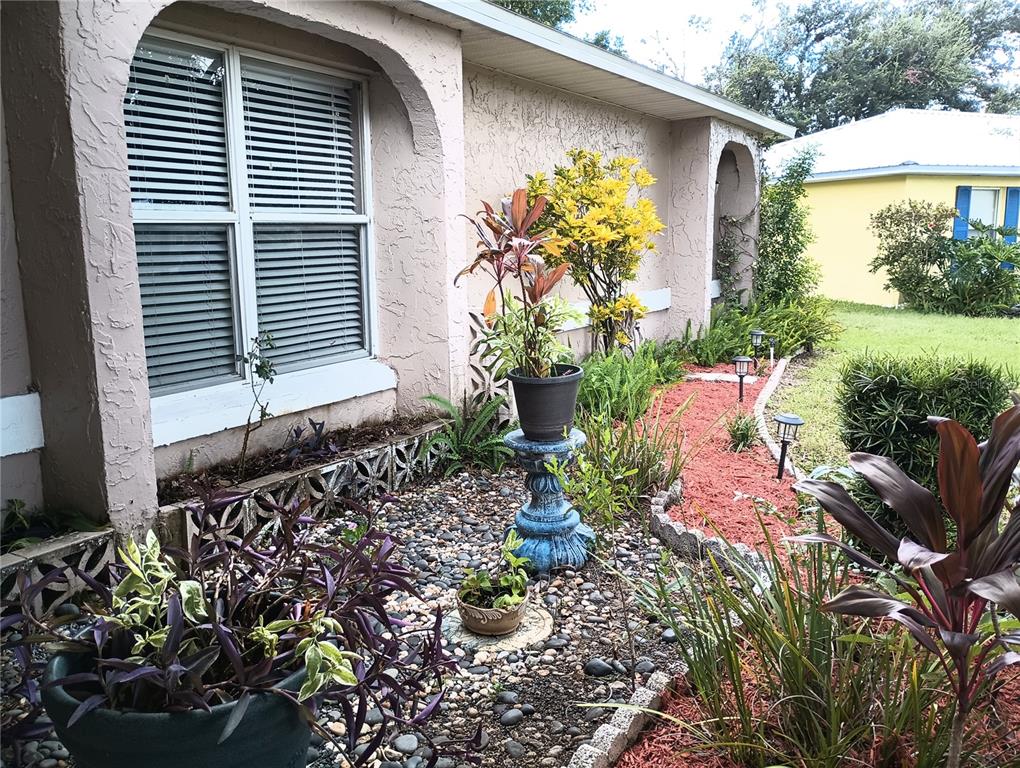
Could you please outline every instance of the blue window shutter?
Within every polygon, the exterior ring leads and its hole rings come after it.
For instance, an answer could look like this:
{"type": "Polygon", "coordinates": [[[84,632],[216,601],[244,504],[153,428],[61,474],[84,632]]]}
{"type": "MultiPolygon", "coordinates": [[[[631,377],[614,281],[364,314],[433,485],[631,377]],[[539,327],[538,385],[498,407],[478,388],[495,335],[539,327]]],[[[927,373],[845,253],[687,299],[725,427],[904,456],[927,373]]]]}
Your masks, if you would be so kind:
{"type": "MultiPolygon", "coordinates": [[[[1020,216],[1020,187],[1009,187],[1006,189],[1005,212],[1003,226],[1007,228],[1013,228],[1014,230],[1018,227],[1020,216]]],[[[1017,242],[1017,234],[1004,236],[1005,243],[1013,243],[1017,242]]]]}
{"type": "Polygon", "coordinates": [[[962,240],[966,240],[968,236],[969,226],[968,222],[971,194],[971,186],[958,186],[956,189],[956,197],[955,206],[958,212],[958,216],[954,219],[953,228],[953,239],[962,240]]]}

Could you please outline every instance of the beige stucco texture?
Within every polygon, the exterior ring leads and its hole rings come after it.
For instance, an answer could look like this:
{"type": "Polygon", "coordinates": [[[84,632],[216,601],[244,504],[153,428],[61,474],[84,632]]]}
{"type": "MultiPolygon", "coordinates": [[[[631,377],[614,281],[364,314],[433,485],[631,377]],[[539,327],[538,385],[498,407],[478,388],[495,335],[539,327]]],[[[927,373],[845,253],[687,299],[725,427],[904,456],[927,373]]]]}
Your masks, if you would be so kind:
{"type": "MultiPolygon", "coordinates": [[[[70,506],[101,520],[108,517],[122,533],[140,533],[155,519],[157,478],[235,457],[243,425],[162,446],[153,443],[122,104],[135,46],[150,24],[353,72],[368,77],[371,156],[372,218],[377,358],[393,370],[396,388],[333,403],[325,392],[321,406],[272,418],[253,438],[255,451],[280,446],[290,427],[310,417],[341,427],[422,409],[422,396],[435,392],[457,397],[467,382],[468,310],[480,305],[483,287],[476,282],[454,289],[453,278],[470,256],[474,240],[461,213],[477,211],[481,199],[493,201],[525,182],[525,175],[566,161],[565,151],[576,146],[637,157],[659,180],[650,192],[667,227],[633,287],[640,292],[668,289],[669,306],[644,320],[645,337],[679,336],[688,320],[699,326],[709,315],[711,266],[717,214],[752,215],[757,193],[757,151],[751,134],[713,118],[670,122],[484,69],[463,61],[460,32],[380,3],[273,0],[199,4],[193,3],[46,0],[3,4],[2,84],[6,143],[3,197],[3,396],[39,390],[46,447],[3,463],[4,497],[13,489],[37,502],[41,485],[47,503],[70,506]]],[[[563,287],[569,297],[582,298],[571,285],[563,287]]]]}

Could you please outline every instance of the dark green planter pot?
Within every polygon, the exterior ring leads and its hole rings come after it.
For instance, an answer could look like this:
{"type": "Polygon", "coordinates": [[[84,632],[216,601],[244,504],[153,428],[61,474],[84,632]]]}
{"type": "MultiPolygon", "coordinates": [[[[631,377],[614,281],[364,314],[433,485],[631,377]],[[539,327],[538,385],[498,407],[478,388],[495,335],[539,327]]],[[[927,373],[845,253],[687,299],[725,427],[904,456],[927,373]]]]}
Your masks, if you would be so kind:
{"type": "Polygon", "coordinates": [[[514,398],[522,431],[529,440],[543,442],[561,441],[572,426],[579,386],[584,373],[580,367],[573,365],[556,365],[552,367],[556,375],[545,378],[522,377],[512,370],[507,377],[513,384],[514,398]]]}
{"type": "MultiPolygon", "coordinates": [[[[90,712],[69,728],[67,722],[79,703],[60,686],[42,690],[43,703],[61,741],[73,756],[77,768],[305,768],[310,740],[310,729],[293,703],[272,694],[258,694],[252,700],[240,724],[222,745],[217,742],[234,705],[230,703],[214,706],[210,712],[150,713],[120,712],[100,708],[90,712]]],[[[44,680],[50,681],[87,668],[87,658],[81,654],[59,654],[49,661],[44,680]]],[[[281,682],[280,687],[292,690],[299,688],[305,676],[302,671],[281,682]]]]}

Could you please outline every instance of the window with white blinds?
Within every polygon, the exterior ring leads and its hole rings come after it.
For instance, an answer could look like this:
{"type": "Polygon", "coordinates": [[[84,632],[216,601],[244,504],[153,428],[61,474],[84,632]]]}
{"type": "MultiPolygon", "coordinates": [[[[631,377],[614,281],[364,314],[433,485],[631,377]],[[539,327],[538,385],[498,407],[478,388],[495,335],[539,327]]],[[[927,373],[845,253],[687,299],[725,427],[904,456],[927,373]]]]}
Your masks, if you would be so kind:
{"type": "Polygon", "coordinates": [[[255,337],[271,338],[271,346],[265,352],[280,374],[370,355],[366,269],[369,220],[363,196],[363,155],[362,86],[357,82],[314,67],[243,52],[237,48],[161,34],[145,36],[136,50],[124,104],[133,208],[150,389],[156,395],[239,380],[248,375],[241,359],[255,337]]]}

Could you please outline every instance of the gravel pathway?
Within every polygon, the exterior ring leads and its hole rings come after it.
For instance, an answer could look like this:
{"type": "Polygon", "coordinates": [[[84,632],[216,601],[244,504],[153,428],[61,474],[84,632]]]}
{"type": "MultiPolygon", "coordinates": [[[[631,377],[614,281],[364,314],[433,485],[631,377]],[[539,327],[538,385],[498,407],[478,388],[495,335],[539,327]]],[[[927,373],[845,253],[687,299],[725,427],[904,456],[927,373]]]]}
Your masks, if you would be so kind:
{"type": "MultiPolygon", "coordinates": [[[[612,704],[627,701],[633,683],[642,684],[653,671],[677,672],[673,635],[628,603],[628,611],[621,610],[618,582],[611,569],[593,557],[584,568],[533,582],[533,593],[553,618],[552,636],[520,651],[474,652],[449,641],[446,648],[458,661],[458,672],[447,680],[447,695],[429,729],[431,737],[463,738],[483,728],[481,766],[552,767],[565,765],[578,745],[588,740],[598,726],[612,717],[612,704]],[[631,655],[628,634],[634,638],[635,652],[631,655]]],[[[497,477],[468,473],[407,489],[378,512],[377,526],[404,540],[400,551],[405,564],[415,572],[423,600],[404,597],[392,599],[391,610],[413,625],[431,626],[433,609],[438,606],[447,614],[455,611],[455,590],[465,568],[493,567],[503,532],[526,497],[522,472],[508,468],[497,477]]],[[[615,567],[632,579],[651,575],[662,554],[657,541],[642,531],[637,520],[622,524],[616,532],[615,567]]],[[[381,750],[371,764],[377,768],[419,768],[430,755],[421,734],[402,733],[381,750]]],[[[58,741],[34,743],[28,764],[43,768],[73,767],[58,741]]],[[[320,768],[346,765],[329,744],[314,735],[308,765],[320,768]]],[[[320,721],[335,734],[344,732],[340,714],[325,708],[320,721]]],[[[439,767],[454,768],[463,763],[444,757],[439,767]]],[[[598,553],[601,558],[614,558],[608,543],[598,553]]],[[[2,765],[12,765],[7,755],[2,765]]]]}

